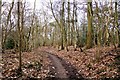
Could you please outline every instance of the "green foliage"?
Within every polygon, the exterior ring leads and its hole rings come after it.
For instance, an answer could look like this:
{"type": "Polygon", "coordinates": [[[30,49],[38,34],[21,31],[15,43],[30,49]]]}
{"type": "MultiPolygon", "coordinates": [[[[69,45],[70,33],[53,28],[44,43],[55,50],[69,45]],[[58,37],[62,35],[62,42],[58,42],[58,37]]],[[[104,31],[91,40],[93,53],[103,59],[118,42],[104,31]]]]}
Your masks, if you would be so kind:
{"type": "Polygon", "coordinates": [[[15,45],[13,38],[7,38],[7,40],[5,46],[6,49],[12,49],[16,46],[15,45]]]}
{"type": "Polygon", "coordinates": [[[80,47],[81,47],[85,46],[86,42],[86,37],[84,36],[79,37],[81,36],[77,37],[78,38],[77,42],[77,46],[80,47]]]}

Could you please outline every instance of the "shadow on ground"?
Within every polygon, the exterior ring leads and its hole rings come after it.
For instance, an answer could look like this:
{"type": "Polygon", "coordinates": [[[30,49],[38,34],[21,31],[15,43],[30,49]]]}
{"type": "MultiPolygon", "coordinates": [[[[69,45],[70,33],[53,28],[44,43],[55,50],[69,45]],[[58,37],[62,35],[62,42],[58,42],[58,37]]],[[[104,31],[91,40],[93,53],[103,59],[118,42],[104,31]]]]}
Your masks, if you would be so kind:
{"type": "MultiPolygon", "coordinates": [[[[66,75],[67,73],[68,79],[63,78],[65,79],[56,78],[55,76],[51,77],[48,77],[44,80],[88,80],[84,78],[83,78],[81,74],[79,74],[76,68],[65,60],[61,58],[56,55],[53,56],[56,56],[61,62],[61,63],[67,72],[66,75]]],[[[54,69],[52,68],[49,69],[51,70],[49,74],[50,75],[54,75],[56,73],[54,69]]],[[[52,53],[46,52],[49,54],[50,54],[52,53]]],[[[55,65],[50,65],[53,67],[55,65]]],[[[52,54],[52,55],[53,55],[54,54],[52,54]]]]}

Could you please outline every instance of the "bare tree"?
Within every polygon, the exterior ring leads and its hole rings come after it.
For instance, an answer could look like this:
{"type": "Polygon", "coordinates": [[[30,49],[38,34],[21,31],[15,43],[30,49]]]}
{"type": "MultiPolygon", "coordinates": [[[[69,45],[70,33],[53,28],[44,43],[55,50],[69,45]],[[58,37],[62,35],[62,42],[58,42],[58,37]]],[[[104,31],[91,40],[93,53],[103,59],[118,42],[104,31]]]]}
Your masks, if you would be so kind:
{"type": "Polygon", "coordinates": [[[118,32],[117,36],[118,34],[118,47],[120,47],[120,33],[119,29],[120,30],[118,21],[120,20],[120,15],[117,14],[120,13],[120,11],[118,11],[119,9],[120,5],[117,5],[120,4],[120,2],[118,3],[116,0],[115,5],[115,23],[116,25],[115,26],[117,27],[118,31],[117,34],[118,32]],[[117,9],[118,7],[118,10],[117,9]]]}
{"type": "Polygon", "coordinates": [[[89,2],[87,2],[87,14],[88,22],[87,35],[87,41],[86,48],[91,48],[93,43],[92,39],[93,37],[93,31],[92,20],[93,16],[92,18],[93,14],[92,9],[92,0],[89,2]]]}
{"type": "Polygon", "coordinates": [[[22,48],[22,35],[21,37],[22,31],[21,33],[22,29],[20,25],[20,11],[21,7],[20,9],[21,5],[20,7],[21,1],[18,0],[17,4],[18,16],[17,26],[18,30],[19,38],[19,71],[21,75],[22,69],[21,70],[22,62],[21,58],[22,48]]]}
{"type": "Polygon", "coordinates": [[[64,35],[63,28],[63,23],[62,25],[63,20],[62,22],[64,15],[64,11],[63,13],[64,9],[64,2],[63,0],[62,6],[63,6],[61,11],[60,9],[60,21],[56,18],[53,8],[53,2],[52,4],[51,0],[50,1],[50,5],[53,16],[57,23],[60,29],[61,33],[61,40],[60,45],[61,43],[61,49],[64,49],[64,42],[63,38],[64,40],[63,36],[64,38],[63,33],[64,35]]]}
{"type": "Polygon", "coordinates": [[[8,29],[9,24],[11,16],[11,13],[14,6],[14,0],[12,0],[12,6],[10,8],[9,12],[7,16],[7,20],[5,21],[7,21],[5,26],[2,25],[2,43],[1,41],[2,45],[2,53],[4,53],[5,49],[5,45],[7,37],[7,36],[13,28],[12,25],[10,29],[8,29]]]}
{"type": "Polygon", "coordinates": [[[2,0],[0,0],[0,27],[1,25],[1,14],[2,4],[2,0]]]}

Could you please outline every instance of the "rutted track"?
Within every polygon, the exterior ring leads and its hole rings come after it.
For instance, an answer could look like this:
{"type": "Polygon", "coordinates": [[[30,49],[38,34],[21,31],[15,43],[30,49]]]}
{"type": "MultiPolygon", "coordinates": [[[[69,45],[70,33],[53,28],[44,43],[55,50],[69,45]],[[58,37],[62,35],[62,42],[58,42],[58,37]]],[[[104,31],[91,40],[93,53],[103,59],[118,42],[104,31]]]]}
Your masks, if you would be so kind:
{"type": "Polygon", "coordinates": [[[59,57],[56,55],[54,55],[48,52],[44,52],[48,55],[49,60],[50,59],[52,63],[52,65],[50,69],[51,70],[49,74],[52,75],[53,75],[53,77],[49,77],[48,79],[52,78],[52,80],[55,79],[59,80],[58,79],[72,80],[70,79],[74,80],[78,79],[81,80],[85,80],[77,71],[77,69],[76,69],[69,63],[63,59],[59,57]]]}
{"type": "Polygon", "coordinates": [[[55,55],[49,54],[48,55],[55,69],[56,73],[54,76],[56,76],[58,78],[68,78],[67,73],[66,75],[66,70],[65,69],[61,63],[61,62],[55,55]]]}

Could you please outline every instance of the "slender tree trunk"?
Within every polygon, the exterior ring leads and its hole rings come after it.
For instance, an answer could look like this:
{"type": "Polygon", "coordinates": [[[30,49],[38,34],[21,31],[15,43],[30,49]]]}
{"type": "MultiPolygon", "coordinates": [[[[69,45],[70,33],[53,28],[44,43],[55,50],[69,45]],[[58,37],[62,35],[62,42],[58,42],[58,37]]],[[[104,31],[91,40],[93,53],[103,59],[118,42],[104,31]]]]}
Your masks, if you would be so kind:
{"type": "Polygon", "coordinates": [[[87,49],[92,47],[93,45],[93,39],[92,41],[93,37],[93,33],[92,20],[93,13],[92,10],[92,0],[91,2],[87,2],[87,14],[88,22],[87,35],[87,42],[86,47],[87,49]]]}
{"type": "Polygon", "coordinates": [[[70,27],[71,29],[70,24],[70,0],[68,0],[68,45],[70,45],[70,39],[71,41],[70,36],[70,27]]]}
{"type": "Polygon", "coordinates": [[[78,27],[77,20],[78,22],[77,17],[77,5],[76,1],[74,1],[75,11],[75,17],[74,24],[75,22],[74,34],[74,48],[76,49],[74,49],[76,52],[77,45],[77,41],[79,38],[77,40],[77,36],[79,36],[78,27]]]}
{"type": "Polygon", "coordinates": [[[75,37],[74,39],[75,33],[74,35],[75,31],[75,0],[73,2],[73,12],[72,17],[72,21],[71,34],[71,45],[75,46],[74,45],[74,43],[75,41],[74,42],[75,37]]]}
{"type": "Polygon", "coordinates": [[[107,46],[109,45],[108,40],[109,36],[108,29],[108,22],[107,20],[105,27],[105,35],[104,39],[105,37],[104,41],[104,45],[108,45],[107,46]]]}
{"type": "MultiPolygon", "coordinates": [[[[118,25],[118,18],[120,15],[118,15],[118,10],[117,12],[118,4],[116,0],[115,5],[115,26],[118,26],[118,30],[120,30],[119,26],[118,25]]],[[[117,31],[118,35],[117,33],[118,37],[118,47],[120,47],[120,31],[117,31]]]]}
{"type": "MultiPolygon", "coordinates": [[[[0,0],[0,26],[2,28],[2,25],[1,25],[1,17],[2,15],[1,15],[1,9],[2,9],[2,0],[0,0]]],[[[1,42],[1,45],[2,45],[2,42],[1,42]]],[[[1,31],[1,32],[3,32],[1,31]]],[[[0,37],[0,38],[2,38],[0,37]]],[[[1,40],[1,41],[3,41],[1,40]]],[[[1,47],[1,46],[0,47],[1,47]]]]}
{"type": "MultiPolygon", "coordinates": [[[[51,0],[50,1],[50,3],[51,7],[50,5],[53,16],[57,23],[60,29],[61,35],[60,33],[61,37],[60,42],[61,50],[64,49],[63,38],[63,33],[62,29],[63,31],[62,20],[62,12],[60,10],[60,14],[61,18],[59,23],[59,21],[56,17],[54,12],[53,9],[51,0]]],[[[65,0],[63,0],[63,1],[64,1],[65,0]]],[[[58,43],[58,45],[59,45],[59,44],[58,43]]]]}
{"type": "Polygon", "coordinates": [[[22,49],[20,50],[25,51],[26,50],[25,47],[26,49],[25,45],[26,46],[25,42],[26,44],[25,40],[24,35],[24,30],[23,32],[24,28],[24,6],[25,6],[21,1],[21,10],[22,8],[21,13],[21,35],[22,45],[22,49]]]}
{"type": "Polygon", "coordinates": [[[12,29],[8,30],[8,27],[11,16],[11,13],[14,6],[14,0],[12,0],[12,6],[11,6],[7,16],[7,21],[5,27],[2,25],[1,24],[2,28],[2,43],[1,41],[2,45],[2,53],[6,52],[5,51],[5,45],[8,34],[11,30],[12,29]]]}
{"type": "MultiPolygon", "coordinates": [[[[4,45],[5,47],[4,38],[4,29],[2,25],[0,24],[2,27],[2,38],[1,42],[2,48],[2,53],[6,52],[5,51],[4,45]]],[[[0,22],[1,22],[1,21],[0,20],[0,22]]]]}
{"type": "Polygon", "coordinates": [[[22,65],[21,55],[22,51],[21,53],[22,45],[21,33],[20,20],[20,6],[21,8],[20,3],[22,2],[18,0],[17,4],[18,8],[18,23],[17,24],[19,37],[19,72],[21,75],[22,71],[21,67],[22,65]]]}
{"type": "Polygon", "coordinates": [[[64,6],[65,8],[65,4],[64,0],[62,2],[62,23],[63,31],[62,29],[63,33],[63,40],[64,50],[65,48],[68,52],[67,43],[67,31],[66,27],[65,14],[65,10],[64,6]]]}
{"type": "Polygon", "coordinates": [[[43,46],[46,46],[47,45],[46,41],[47,43],[47,26],[46,24],[44,32],[45,34],[44,38],[44,42],[43,46]]]}
{"type": "Polygon", "coordinates": [[[64,23],[64,2],[65,4],[64,0],[62,0],[62,4],[61,17],[61,31],[62,33],[61,36],[62,34],[61,39],[61,50],[63,50],[65,45],[65,40],[64,35],[65,37],[64,32],[64,27],[65,29],[64,23]]]}
{"type": "Polygon", "coordinates": [[[101,24],[101,18],[98,13],[99,13],[98,3],[96,2],[95,1],[96,6],[96,10],[97,10],[96,14],[98,18],[97,31],[97,44],[100,48],[101,44],[101,32],[100,28],[101,24]]]}

